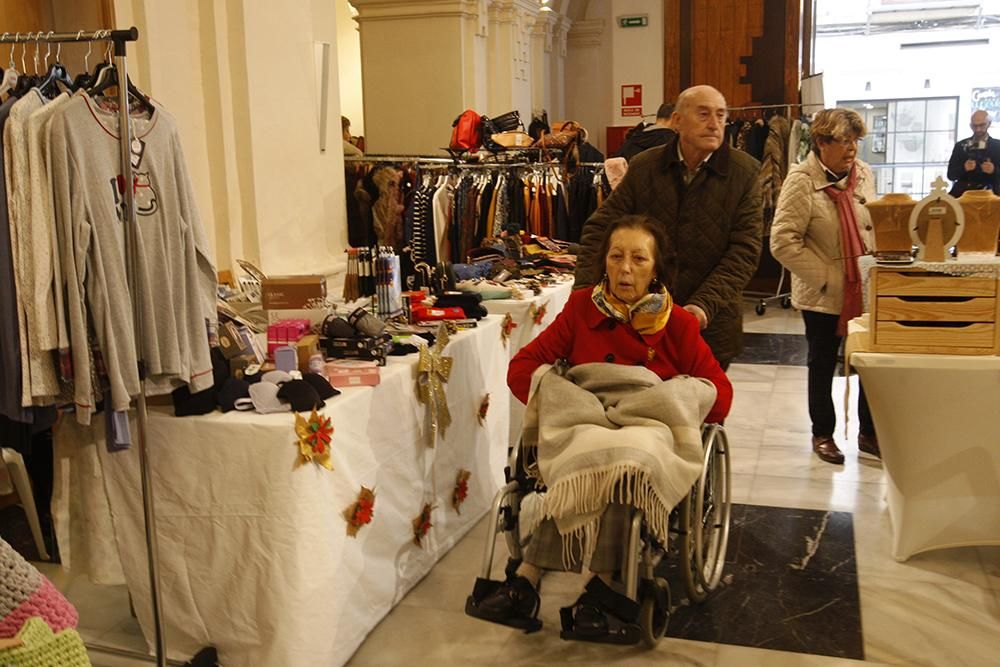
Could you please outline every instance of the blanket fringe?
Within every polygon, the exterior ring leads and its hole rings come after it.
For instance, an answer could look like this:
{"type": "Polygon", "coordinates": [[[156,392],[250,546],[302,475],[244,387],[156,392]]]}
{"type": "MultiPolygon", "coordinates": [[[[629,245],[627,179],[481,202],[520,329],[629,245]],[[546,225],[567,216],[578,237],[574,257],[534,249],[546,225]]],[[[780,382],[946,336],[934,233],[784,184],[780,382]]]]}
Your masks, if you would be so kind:
{"type": "Polygon", "coordinates": [[[653,535],[664,545],[667,541],[670,512],[680,499],[673,501],[667,499],[653,484],[649,472],[634,464],[621,463],[597,470],[579,472],[561,480],[546,493],[544,504],[544,517],[556,519],[557,525],[560,518],[572,516],[581,517],[591,514],[597,515],[586,518],[581,525],[571,527],[565,534],[561,529],[563,566],[569,569],[574,562],[574,544],[581,544],[580,560],[585,564],[589,564],[595,548],[602,514],[608,503],[619,503],[636,507],[644,512],[647,526],[653,535]]]}

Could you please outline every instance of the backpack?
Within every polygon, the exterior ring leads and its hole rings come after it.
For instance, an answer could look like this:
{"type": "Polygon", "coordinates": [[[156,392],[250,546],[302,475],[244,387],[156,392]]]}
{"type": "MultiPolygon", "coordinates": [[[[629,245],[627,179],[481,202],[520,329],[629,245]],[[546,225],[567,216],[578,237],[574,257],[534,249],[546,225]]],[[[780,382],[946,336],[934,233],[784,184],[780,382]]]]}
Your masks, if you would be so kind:
{"type": "Polygon", "coordinates": [[[471,109],[467,109],[461,115],[457,117],[453,123],[453,130],[449,147],[453,150],[465,150],[474,151],[478,149],[481,143],[481,116],[471,109]]]}

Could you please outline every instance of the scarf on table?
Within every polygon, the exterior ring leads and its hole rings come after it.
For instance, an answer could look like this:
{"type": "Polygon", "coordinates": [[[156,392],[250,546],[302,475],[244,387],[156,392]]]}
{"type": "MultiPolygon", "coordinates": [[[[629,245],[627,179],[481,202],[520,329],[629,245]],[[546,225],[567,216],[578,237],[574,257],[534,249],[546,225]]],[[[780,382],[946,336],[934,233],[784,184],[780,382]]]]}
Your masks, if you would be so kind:
{"type": "Polygon", "coordinates": [[[669,319],[673,304],[672,298],[666,288],[660,285],[657,291],[648,293],[633,304],[627,304],[613,294],[606,277],[592,290],[592,300],[600,312],[617,321],[630,324],[635,331],[641,335],[650,335],[658,332],[665,327],[669,319]]]}
{"type": "Polygon", "coordinates": [[[826,193],[836,205],[840,226],[840,235],[844,277],[843,306],[838,320],[836,332],[838,336],[846,336],[848,321],[862,314],[863,308],[861,277],[857,258],[864,253],[864,248],[860,235],[853,205],[853,197],[857,180],[857,167],[853,166],[848,176],[846,187],[842,190],[834,185],[825,188],[826,193]]]}

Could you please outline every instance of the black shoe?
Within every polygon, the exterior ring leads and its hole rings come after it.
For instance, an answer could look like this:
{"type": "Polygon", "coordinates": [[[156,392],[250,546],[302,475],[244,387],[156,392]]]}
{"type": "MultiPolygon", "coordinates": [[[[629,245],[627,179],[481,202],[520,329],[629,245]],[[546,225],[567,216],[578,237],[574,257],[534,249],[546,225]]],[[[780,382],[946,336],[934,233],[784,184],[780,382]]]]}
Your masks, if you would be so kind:
{"type": "Polygon", "coordinates": [[[864,456],[881,460],[881,455],[877,437],[874,433],[870,435],[859,433],[858,440],[858,444],[859,456],[864,456]]]}
{"type": "Polygon", "coordinates": [[[503,623],[507,621],[524,621],[536,618],[540,605],[540,597],[534,587],[528,579],[522,576],[515,575],[506,581],[494,591],[482,599],[477,605],[479,618],[503,623]]]}

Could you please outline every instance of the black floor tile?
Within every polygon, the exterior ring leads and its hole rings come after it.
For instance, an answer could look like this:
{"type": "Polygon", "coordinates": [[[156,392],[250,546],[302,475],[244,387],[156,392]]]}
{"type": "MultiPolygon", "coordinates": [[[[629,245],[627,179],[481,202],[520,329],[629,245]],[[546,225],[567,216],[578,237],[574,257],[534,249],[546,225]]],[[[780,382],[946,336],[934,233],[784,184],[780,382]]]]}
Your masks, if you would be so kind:
{"type": "Polygon", "coordinates": [[[807,358],[807,346],[805,336],[798,334],[743,333],[744,349],[742,354],[732,361],[736,363],[775,365],[790,365],[805,366],[807,358]]]}
{"type": "Polygon", "coordinates": [[[678,576],[676,557],[662,568],[670,582],[676,608],[667,631],[668,636],[694,640],[855,659],[864,659],[852,518],[849,513],[743,505],[734,505],[725,575],[719,587],[702,604],[690,605],[678,576]]]}

